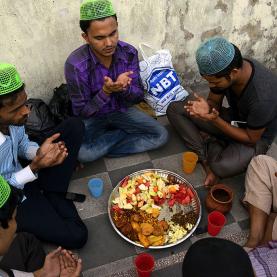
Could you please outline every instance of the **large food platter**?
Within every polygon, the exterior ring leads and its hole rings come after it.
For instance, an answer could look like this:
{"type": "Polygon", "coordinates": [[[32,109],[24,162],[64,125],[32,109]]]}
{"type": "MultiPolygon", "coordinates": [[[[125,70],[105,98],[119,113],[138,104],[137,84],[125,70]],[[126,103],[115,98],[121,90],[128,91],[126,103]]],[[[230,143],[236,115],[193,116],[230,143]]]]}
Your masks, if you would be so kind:
{"type": "MultiPolygon", "coordinates": [[[[108,213],[111,224],[116,232],[125,240],[130,243],[139,247],[146,247],[152,249],[161,249],[171,247],[181,243],[187,239],[193,234],[201,219],[202,212],[200,199],[192,184],[182,177],[173,172],[160,169],[146,169],[144,170],[138,171],[131,174],[122,179],[113,190],[110,195],[108,203],[108,213]],[[155,205],[152,205],[154,212],[154,207],[159,206],[159,214],[156,220],[159,224],[162,221],[172,223],[172,218],[178,219],[178,216],[181,215],[186,218],[191,216],[193,213],[193,224],[181,226],[188,226],[188,229],[181,229],[186,231],[181,234],[181,238],[179,233],[178,239],[170,237],[170,235],[172,236],[173,229],[169,229],[174,226],[169,225],[168,229],[164,234],[164,241],[163,245],[152,245],[146,246],[141,243],[141,240],[134,239],[130,239],[130,236],[123,234],[121,230],[117,225],[116,219],[118,214],[118,210],[115,211],[114,207],[118,207],[118,202],[122,200],[121,198],[124,184],[130,187],[135,180],[136,187],[138,186],[137,179],[142,177],[140,176],[157,176],[164,181],[166,188],[164,188],[167,192],[170,188],[171,192],[172,190],[173,183],[175,187],[186,188],[183,190],[189,192],[190,198],[189,196],[190,201],[183,200],[178,202],[171,200],[174,198],[174,194],[168,194],[165,198],[164,203],[155,205]],[[172,183],[168,183],[167,180],[171,180],[172,183]],[[129,184],[127,180],[131,180],[129,184]]],[[[122,207],[122,201],[120,212],[132,213],[132,210],[128,210],[122,207]]],[[[135,207],[136,211],[143,212],[146,212],[139,210],[148,205],[145,201],[142,208],[135,207]]],[[[125,206],[130,209],[130,203],[125,206]]],[[[151,207],[145,210],[148,212],[151,207]]],[[[151,236],[151,239],[155,238],[155,236],[151,236]]],[[[150,191],[151,186],[147,189],[150,191]]],[[[128,224],[132,222],[128,220],[128,224]]],[[[143,188],[140,185],[139,188],[143,188]]]]}

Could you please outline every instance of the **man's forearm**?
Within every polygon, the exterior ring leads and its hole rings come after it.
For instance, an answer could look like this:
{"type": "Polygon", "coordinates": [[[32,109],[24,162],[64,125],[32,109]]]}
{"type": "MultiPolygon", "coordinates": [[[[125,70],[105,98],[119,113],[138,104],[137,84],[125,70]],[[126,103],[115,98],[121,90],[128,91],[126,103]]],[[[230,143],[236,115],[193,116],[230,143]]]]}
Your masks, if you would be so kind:
{"type": "Polygon", "coordinates": [[[212,121],[214,125],[222,131],[226,135],[229,137],[230,137],[235,140],[245,144],[255,144],[255,142],[251,141],[251,139],[248,135],[247,130],[235,127],[234,127],[230,124],[219,117],[218,117],[213,121],[212,121]]]}

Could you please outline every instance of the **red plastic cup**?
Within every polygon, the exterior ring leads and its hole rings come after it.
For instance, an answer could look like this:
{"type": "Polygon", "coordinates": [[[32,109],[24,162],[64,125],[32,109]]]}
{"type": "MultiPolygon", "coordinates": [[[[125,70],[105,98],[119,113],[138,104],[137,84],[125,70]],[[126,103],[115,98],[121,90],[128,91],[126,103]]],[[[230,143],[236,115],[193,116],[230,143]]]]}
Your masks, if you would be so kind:
{"type": "Polygon", "coordinates": [[[153,271],[155,262],[154,261],[154,257],[151,255],[146,253],[142,253],[136,257],[134,262],[136,267],[137,271],[139,277],[150,277],[152,272],[153,271]]]}
{"type": "Polygon", "coordinates": [[[226,222],[226,218],[222,213],[217,211],[212,211],[214,212],[209,213],[208,218],[208,232],[211,236],[215,236],[220,232],[222,228],[225,224],[226,222]]]}

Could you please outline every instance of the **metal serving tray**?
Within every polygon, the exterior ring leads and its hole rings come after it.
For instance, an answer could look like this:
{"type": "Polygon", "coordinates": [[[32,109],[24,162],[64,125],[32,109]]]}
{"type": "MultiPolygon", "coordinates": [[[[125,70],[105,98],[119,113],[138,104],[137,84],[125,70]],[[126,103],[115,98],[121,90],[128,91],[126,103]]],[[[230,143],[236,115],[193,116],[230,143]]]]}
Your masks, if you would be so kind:
{"type": "MultiPolygon", "coordinates": [[[[149,249],[160,249],[172,247],[176,245],[181,243],[187,239],[193,234],[199,223],[201,219],[202,212],[201,203],[197,193],[194,188],[192,184],[182,177],[173,172],[165,170],[159,169],[144,169],[146,170],[141,170],[128,175],[131,178],[149,172],[153,172],[160,175],[166,179],[168,175],[175,176],[177,183],[183,183],[190,187],[195,196],[189,208],[195,212],[197,216],[197,220],[195,226],[189,231],[187,233],[184,237],[174,243],[162,245],[163,246],[150,246],[149,249]]],[[[110,195],[108,203],[108,213],[111,224],[116,232],[125,240],[130,243],[136,246],[145,248],[141,244],[131,240],[120,232],[120,231],[115,225],[112,218],[111,212],[112,202],[115,198],[119,196],[118,189],[121,183],[127,176],[121,180],[113,190],[110,195]]]]}

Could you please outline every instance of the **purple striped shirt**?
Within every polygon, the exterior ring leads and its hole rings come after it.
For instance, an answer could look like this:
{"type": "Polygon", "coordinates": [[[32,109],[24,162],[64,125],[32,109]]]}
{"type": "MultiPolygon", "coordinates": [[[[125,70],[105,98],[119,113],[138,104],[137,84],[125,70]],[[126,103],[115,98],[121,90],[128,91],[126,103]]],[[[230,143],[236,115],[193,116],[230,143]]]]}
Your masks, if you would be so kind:
{"type": "Polygon", "coordinates": [[[138,54],[136,49],[132,46],[124,42],[119,41],[115,52],[113,58],[110,68],[108,69],[100,63],[88,44],[81,46],[70,54],[65,64],[65,76],[68,86],[74,115],[87,118],[93,115],[97,116],[113,112],[122,111],[122,112],[126,111],[128,103],[135,103],[140,102],[143,98],[144,93],[142,84],[140,79],[139,70],[138,54]],[[107,96],[102,89],[104,82],[104,77],[107,76],[116,82],[118,75],[127,71],[133,71],[132,82],[126,91],[111,94],[111,96],[107,96]]]}
{"type": "Polygon", "coordinates": [[[252,263],[256,276],[257,277],[276,277],[277,275],[277,241],[270,241],[267,245],[261,246],[254,249],[249,252],[248,254],[252,263]]]}

